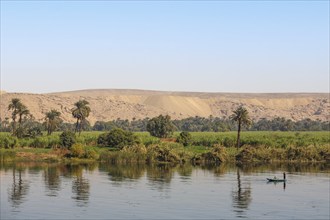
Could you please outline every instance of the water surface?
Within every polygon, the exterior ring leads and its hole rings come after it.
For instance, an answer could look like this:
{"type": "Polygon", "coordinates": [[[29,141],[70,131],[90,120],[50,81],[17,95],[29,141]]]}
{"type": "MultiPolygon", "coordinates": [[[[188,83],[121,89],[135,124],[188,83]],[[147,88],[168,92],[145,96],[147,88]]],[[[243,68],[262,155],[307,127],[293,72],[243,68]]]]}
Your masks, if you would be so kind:
{"type": "Polygon", "coordinates": [[[1,219],[235,219],[239,218],[260,219],[329,219],[329,169],[321,165],[267,166],[240,169],[234,166],[204,167],[182,166],[147,166],[143,165],[117,166],[104,164],[74,165],[66,165],[39,163],[18,163],[16,164],[2,164],[0,169],[1,191],[1,219]],[[289,180],[285,183],[267,183],[266,178],[276,176],[280,178],[285,171],[289,180]]]}

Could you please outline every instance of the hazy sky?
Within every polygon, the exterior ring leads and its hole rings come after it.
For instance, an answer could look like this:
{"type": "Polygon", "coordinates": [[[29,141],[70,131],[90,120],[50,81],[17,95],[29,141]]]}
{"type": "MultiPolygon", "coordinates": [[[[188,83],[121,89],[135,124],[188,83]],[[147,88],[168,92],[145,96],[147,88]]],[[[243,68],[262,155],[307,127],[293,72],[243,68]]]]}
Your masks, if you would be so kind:
{"type": "Polygon", "coordinates": [[[1,0],[1,90],[12,92],[30,92],[37,93],[96,88],[148,89],[156,90],[221,92],[329,92],[329,1],[159,1],[5,1],[1,0]]]}

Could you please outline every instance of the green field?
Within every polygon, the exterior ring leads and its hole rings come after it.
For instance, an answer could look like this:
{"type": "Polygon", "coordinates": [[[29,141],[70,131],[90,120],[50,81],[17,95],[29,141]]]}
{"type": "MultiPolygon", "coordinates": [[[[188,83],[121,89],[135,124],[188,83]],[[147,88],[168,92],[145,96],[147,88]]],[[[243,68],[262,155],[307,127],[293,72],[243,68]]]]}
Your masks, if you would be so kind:
{"type": "MultiPolygon", "coordinates": [[[[285,161],[330,161],[330,137],[329,132],[272,132],[264,131],[252,132],[241,132],[241,146],[239,150],[235,149],[236,139],[236,132],[192,132],[192,144],[186,147],[174,141],[179,136],[178,132],[173,134],[172,138],[166,139],[161,139],[151,136],[146,132],[138,132],[134,134],[139,138],[140,142],[139,146],[118,150],[114,148],[100,147],[97,144],[98,136],[105,132],[82,132],[80,136],[76,135],[77,146],[73,149],[76,153],[71,153],[71,159],[77,155],[81,159],[96,159],[111,162],[139,162],[143,161],[170,162],[181,162],[193,161],[199,163],[207,161],[217,163],[227,161],[231,162],[238,161],[243,163],[254,162],[285,161]]],[[[45,160],[60,160],[68,154],[68,150],[61,147],[59,138],[60,132],[56,132],[49,136],[45,135],[35,138],[25,138],[19,139],[13,136],[9,133],[0,133],[0,152],[2,160],[6,154],[8,158],[15,158],[16,155],[20,155],[22,159],[45,160]],[[51,157],[44,156],[52,153],[51,157]],[[31,154],[37,154],[32,157],[31,154]]]]}

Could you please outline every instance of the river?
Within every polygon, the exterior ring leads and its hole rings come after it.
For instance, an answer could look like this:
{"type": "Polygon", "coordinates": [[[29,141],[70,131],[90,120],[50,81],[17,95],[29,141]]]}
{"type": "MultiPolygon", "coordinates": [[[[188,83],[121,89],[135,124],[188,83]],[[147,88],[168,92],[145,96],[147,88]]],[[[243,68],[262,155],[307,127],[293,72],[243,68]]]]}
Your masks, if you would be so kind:
{"type": "Polygon", "coordinates": [[[0,169],[1,191],[1,219],[237,219],[241,218],[252,219],[329,219],[329,195],[330,191],[329,168],[324,164],[267,165],[263,166],[239,168],[232,165],[223,165],[216,167],[194,167],[189,165],[181,166],[155,165],[151,166],[139,165],[116,166],[102,163],[73,165],[38,163],[26,163],[6,164],[2,163],[0,169]],[[282,178],[282,172],[286,172],[287,183],[268,183],[265,178],[274,177],[282,178]]]}

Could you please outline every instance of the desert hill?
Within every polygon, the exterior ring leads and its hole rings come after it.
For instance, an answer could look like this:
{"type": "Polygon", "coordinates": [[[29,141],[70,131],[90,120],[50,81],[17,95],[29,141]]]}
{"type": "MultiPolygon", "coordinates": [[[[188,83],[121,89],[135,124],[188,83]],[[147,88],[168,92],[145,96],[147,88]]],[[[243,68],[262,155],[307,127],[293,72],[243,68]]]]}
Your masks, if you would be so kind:
{"type": "Polygon", "coordinates": [[[124,119],[137,119],[156,116],[160,114],[168,114],[174,119],[179,119],[194,116],[200,116],[207,117],[211,115],[221,117],[227,117],[232,114],[232,110],[243,104],[249,111],[252,118],[256,120],[264,118],[284,117],[295,121],[307,118],[325,121],[330,119],[329,114],[330,106],[328,93],[231,93],[209,93],[187,92],[171,92],[140,90],[99,89],[97,90],[84,90],[42,94],[18,93],[1,93],[1,118],[10,117],[10,113],[7,109],[9,103],[12,98],[19,98],[30,110],[37,120],[42,120],[45,112],[55,109],[61,112],[64,120],[70,122],[74,121],[70,111],[73,107],[74,103],[81,99],[87,100],[90,104],[92,111],[88,119],[92,124],[98,120],[107,121],[119,118],[124,119]]]}

